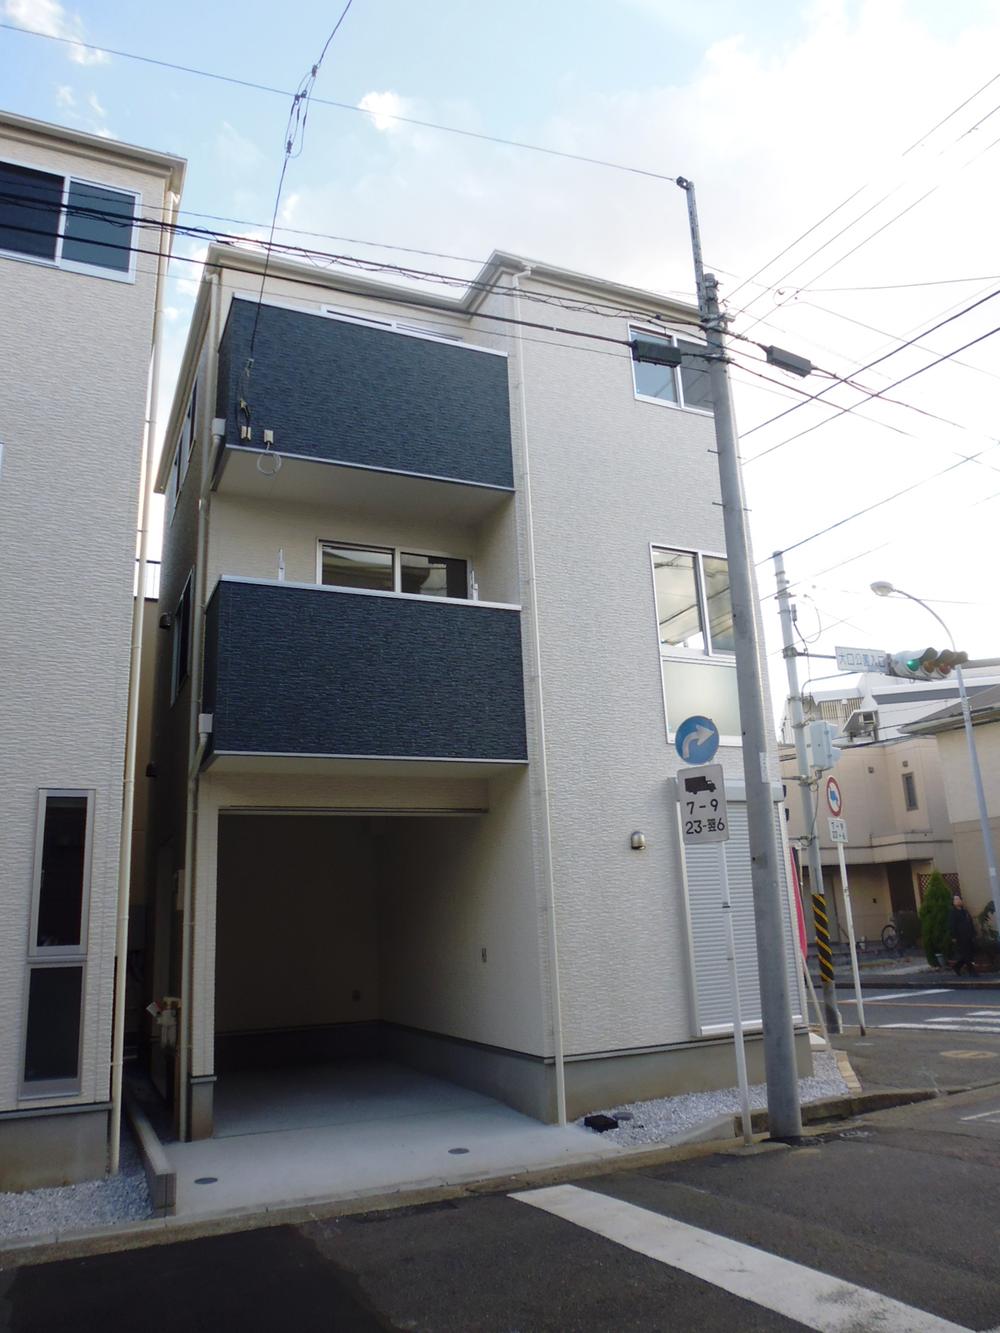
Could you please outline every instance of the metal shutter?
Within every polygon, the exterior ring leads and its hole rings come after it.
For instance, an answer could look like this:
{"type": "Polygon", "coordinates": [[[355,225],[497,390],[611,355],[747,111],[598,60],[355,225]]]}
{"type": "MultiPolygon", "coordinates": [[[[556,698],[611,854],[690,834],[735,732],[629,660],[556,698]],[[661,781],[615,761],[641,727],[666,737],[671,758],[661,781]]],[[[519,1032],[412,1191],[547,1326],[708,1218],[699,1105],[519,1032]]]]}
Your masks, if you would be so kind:
{"type": "MultiPolygon", "coordinates": [[[[696,1036],[732,1030],[732,1006],[722,917],[721,850],[718,846],[684,848],[685,876],[691,936],[692,966],[696,1006],[696,1036]]],[[[743,1025],[761,1024],[761,1017],[746,808],[745,801],[728,800],[731,838],[724,846],[725,850],[733,914],[743,1025]]],[[[782,886],[786,908],[784,916],[785,954],[794,1021],[802,1022],[802,995],[798,972],[798,947],[787,873],[787,849],[784,843],[780,806],[775,805],[774,812],[782,886]]]]}

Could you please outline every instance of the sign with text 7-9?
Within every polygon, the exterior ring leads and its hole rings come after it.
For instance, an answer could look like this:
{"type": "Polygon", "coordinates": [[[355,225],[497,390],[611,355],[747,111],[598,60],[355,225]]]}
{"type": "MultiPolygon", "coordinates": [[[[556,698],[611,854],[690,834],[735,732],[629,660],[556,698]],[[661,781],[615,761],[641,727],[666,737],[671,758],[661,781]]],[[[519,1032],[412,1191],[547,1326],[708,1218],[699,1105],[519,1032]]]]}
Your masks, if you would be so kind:
{"type": "Polygon", "coordinates": [[[730,835],[722,765],[713,764],[695,768],[680,769],[677,774],[678,789],[682,820],[682,836],[685,845],[701,845],[727,841],[730,835]]]}

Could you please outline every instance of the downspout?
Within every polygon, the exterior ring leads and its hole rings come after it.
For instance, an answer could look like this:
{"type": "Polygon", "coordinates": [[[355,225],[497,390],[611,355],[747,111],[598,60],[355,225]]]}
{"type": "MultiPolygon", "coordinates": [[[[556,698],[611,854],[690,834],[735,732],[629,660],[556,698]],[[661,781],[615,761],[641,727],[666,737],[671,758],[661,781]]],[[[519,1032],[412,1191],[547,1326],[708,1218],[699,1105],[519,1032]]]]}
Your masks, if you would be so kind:
{"type": "MultiPolygon", "coordinates": [[[[542,838],[542,874],[547,920],[553,1053],[556,1084],[557,1121],[561,1127],[567,1124],[565,1072],[552,844],[552,833],[547,766],[538,603],[535,566],[535,550],[529,464],[524,343],[517,338],[521,454],[518,488],[523,499],[526,531],[526,556],[532,644],[531,663],[535,677],[534,701],[537,742],[537,761],[532,759],[530,765],[538,775],[543,819],[542,838]]],[[[512,277],[515,320],[521,321],[522,316],[518,278],[530,276],[531,269],[527,267],[512,277]]]]}
{"type": "Polygon", "coordinates": [[[136,592],[133,609],[127,706],[117,904],[111,1076],[111,1109],[109,1131],[109,1169],[112,1176],[119,1171],[123,1088],[125,1001],[127,978],[127,955],[137,749],[141,675],[141,659],[151,502],[155,475],[154,461],[161,358],[161,330],[165,298],[165,281],[171,241],[179,204],[179,195],[165,189],[165,227],[161,229],[156,272],[156,290],[151,340],[151,365],[145,445],[140,486],[139,545],[136,592]]]}
{"type": "MultiPolygon", "coordinates": [[[[209,737],[201,712],[204,624],[206,606],[208,510],[213,461],[224,432],[224,425],[210,416],[211,432],[203,431],[201,454],[191,639],[190,719],[182,899],[181,980],[178,1067],[178,1135],[181,1142],[188,1140],[190,1125],[190,1070],[193,1041],[192,996],[194,868],[200,768],[209,737]]],[[[216,399],[217,355],[220,328],[221,272],[214,273],[209,336],[209,383],[205,399],[208,412],[212,413],[216,399]]]]}

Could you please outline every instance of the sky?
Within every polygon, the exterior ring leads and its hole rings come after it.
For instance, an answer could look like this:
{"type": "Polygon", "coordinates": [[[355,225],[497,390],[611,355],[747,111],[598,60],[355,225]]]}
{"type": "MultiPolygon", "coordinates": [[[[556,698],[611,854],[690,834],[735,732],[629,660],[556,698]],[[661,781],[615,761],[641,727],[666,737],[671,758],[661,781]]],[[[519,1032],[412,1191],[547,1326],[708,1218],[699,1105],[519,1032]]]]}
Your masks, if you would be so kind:
{"type": "MultiPolygon", "coordinates": [[[[875,599],[868,584],[883,578],[930,602],[972,657],[1000,655],[994,575],[1000,514],[1000,293],[1000,256],[996,244],[1000,139],[1000,0],[967,0],[947,7],[924,0],[694,0],[509,0],[502,8],[458,0],[354,0],[319,72],[315,93],[347,107],[311,106],[302,151],[289,165],[279,210],[278,238],[469,278],[492,249],[504,249],[652,290],[694,295],[684,195],[671,181],[555,158],[389,120],[386,111],[696,181],[707,266],[719,275],[735,333],[733,378],[775,707],[783,677],[769,553],[781,547],[798,599],[800,629],[814,653],[832,653],[835,644],[896,650],[943,645],[939,626],[914,603],[875,599]],[[762,364],[756,344],[778,344],[810,359],[820,372],[802,381],[762,364]],[[814,538],[818,531],[911,485],[914,491],[814,538]]],[[[273,211],[290,98],[127,59],[123,51],[291,91],[313,65],[342,6],[302,0],[293,5],[175,0],[168,10],[98,1],[0,0],[0,85],[5,109],[179,154],[189,161],[181,219],[250,236],[265,236],[273,211]],[[25,28],[96,44],[97,51],[28,34],[25,28]]],[[[163,382],[168,396],[181,357],[203,249],[186,237],[171,268],[163,382]]],[[[818,682],[834,665],[817,658],[802,672],[818,682]]]]}

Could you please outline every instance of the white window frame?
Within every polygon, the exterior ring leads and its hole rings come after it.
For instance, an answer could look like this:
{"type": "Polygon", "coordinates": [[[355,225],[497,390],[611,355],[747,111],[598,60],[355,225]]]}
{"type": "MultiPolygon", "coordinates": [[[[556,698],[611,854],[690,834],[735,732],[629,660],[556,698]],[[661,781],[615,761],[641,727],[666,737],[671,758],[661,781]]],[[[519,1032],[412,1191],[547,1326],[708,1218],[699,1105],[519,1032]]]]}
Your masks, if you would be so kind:
{"type": "Polygon", "coordinates": [[[196,418],[199,383],[196,376],[192,385],[186,410],[172,455],[169,478],[165,496],[168,525],[172,524],[197,439],[197,429],[196,418]]]}
{"type": "Polygon", "coordinates": [[[53,269],[57,269],[134,285],[136,271],[137,249],[135,242],[142,197],[140,192],[86,177],[62,172],[31,162],[3,155],[0,159],[0,163],[63,179],[55,254],[53,259],[28,255],[0,247],[0,257],[53,269]],[[70,260],[64,260],[62,256],[69,191],[72,182],[107,190],[130,196],[134,201],[132,232],[129,241],[129,267],[126,273],[70,260]]]}
{"type": "MultiPolygon", "coordinates": [[[[724,560],[728,564],[726,552],[652,541],[649,546],[650,573],[654,613],[654,625],[660,665],[661,692],[663,697],[665,723],[668,743],[673,745],[676,731],[671,724],[662,668],[662,661],[699,662],[709,667],[735,669],[735,652],[715,650],[711,645],[711,634],[709,629],[703,560],[707,558],[724,560]],[[676,647],[663,644],[660,638],[656,592],[655,555],[658,550],[692,556],[695,561],[695,578],[700,622],[707,647],[703,649],[676,647]]],[[[720,745],[742,747],[742,735],[720,734],[720,745]]]]}
{"type": "MultiPolygon", "coordinates": [[[[651,395],[643,394],[638,391],[635,368],[637,363],[630,359],[633,393],[635,401],[655,404],[662,407],[693,413],[703,416],[713,416],[712,409],[699,406],[687,405],[684,401],[681,367],[666,368],[673,374],[677,401],[673,402],[651,395]]],[[[628,325],[628,334],[630,342],[633,338],[654,338],[667,343],[676,348],[679,340],[697,345],[708,351],[707,345],[699,340],[666,328],[650,328],[634,325],[628,325]]]]}
{"type": "MultiPolygon", "coordinates": [[[[316,582],[322,586],[335,587],[339,585],[323,583],[323,547],[329,546],[345,549],[374,552],[390,552],[392,560],[393,585],[391,590],[394,594],[419,596],[421,600],[449,602],[470,601],[478,600],[478,588],[472,562],[467,555],[450,554],[440,551],[415,550],[412,544],[398,545],[341,541],[331,538],[319,538],[317,544],[316,571],[316,582]],[[402,574],[401,557],[403,553],[424,556],[430,559],[462,560],[466,567],[466,594],[465,598],[441,597],[424,594],[404,594],[402,588],[402,574]]],[[[360,592],[369,591],[389,592],[389,589],[377,590],[355,589],[360,592]]]]}
{"type": "Polygon", "coordinates": [[[917,789],[916,776],[913,771],[906,771],[901,774],[904,799],[905,812],[910,813],[919,810],[919,795],[917,789]],[[912,805],[910,801],[910,794],[912,790],[912,805]]]}
{"type": "Polygon", "coordinates": [[[86,1001],[89,918],[91,888],[94,818],[96,791],[92,789],[66,788],[41,788],[38,792],[38,801],[29,932],[23,990],[21,1035],[18,1071],[18,1099],[25,1100],[77,1094],[81,1087],[86,1001]],[[79,945],[39,946],[37,942],[38,917],[40,905],[45,816],[49,797],[84,797],[87,803],[79,945]],[[31,979],[36,970],[61,966],[78,968],[80,972],[80,1012],[76,1072],[73,1078],[29,1082],[25,1080],[31,979]]]}
{"type": "MultiPolygon", "coordinates": [[[[376,328],[403,336],[461,347],[470,351],[507,358],[508,352],[466,341],[462,333],[449,331],[444,325],[440,330],[431,326],[426,326],[406,318],[397,318],[391,315],[367,314],[362,311],[354,311],[329,305],[320,305],[320,313],[324,318],[376,328]]],[[[294,309],[299,307],[288,306],[285,308],[294,309]]]]}

